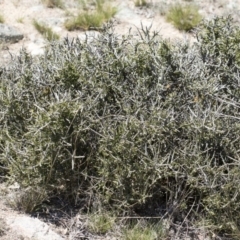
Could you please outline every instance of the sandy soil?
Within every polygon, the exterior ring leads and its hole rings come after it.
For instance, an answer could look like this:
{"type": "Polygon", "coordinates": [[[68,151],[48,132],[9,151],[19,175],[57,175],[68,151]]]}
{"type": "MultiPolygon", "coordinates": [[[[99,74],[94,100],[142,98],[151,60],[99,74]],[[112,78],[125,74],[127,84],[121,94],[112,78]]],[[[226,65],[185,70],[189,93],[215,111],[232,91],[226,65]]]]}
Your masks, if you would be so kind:
{"type": "MultiPolygon", "coordinates": [[[[0,62],[6,62],[10,56],[9,52],[16,55],[23,46],[32,54],[35,55],[43,53],[46,42],[33,26],[32,21],[35,19],[48,25],[63,38],[67,36],[71,38],[74,37],[84,38],[84,32],[80,31],[75,31],[69,32],[64,27],[64,23],[68,17],[69,13],[76,14],[79,5],[77,0],[72,0],[64,1],[66,9],[52,8],[48,8],[43,4],[41,0],[0,0],[0,12],[3,16],[5,20],[5,24],[15,27],[21,31],[24,35],[24,39],[17,43],[1,47],[0,48],[0,62]]],[[[134,0],[112,0],[112,4],[118,7],[118,12],[115,18],[117,24],[115,29],[117,33],[122,34],[127,33],[130,27],[134,29],[137,27],[152,25],[152,30],[159,31],[164,38],[176,39],[183,38],[192,39],[192,35],[181,32],[173,27],[170,23],[166,22],[164,17],[159,14],[160,12],[164,12],[168,5],[177,1],[174,0],[148,0],[152,4],[147,8],[139,8],[135,7],[134,0]]],[[[192,0],[192,2],[200,7],[200,11],[204,17],[212,17],[219,14],[226,15],[231,12],[238,15],[238,11],[240,0],[220,0],[216,1],[212,0],[207,0],[203,1],[197,0],[192,0]]]]}

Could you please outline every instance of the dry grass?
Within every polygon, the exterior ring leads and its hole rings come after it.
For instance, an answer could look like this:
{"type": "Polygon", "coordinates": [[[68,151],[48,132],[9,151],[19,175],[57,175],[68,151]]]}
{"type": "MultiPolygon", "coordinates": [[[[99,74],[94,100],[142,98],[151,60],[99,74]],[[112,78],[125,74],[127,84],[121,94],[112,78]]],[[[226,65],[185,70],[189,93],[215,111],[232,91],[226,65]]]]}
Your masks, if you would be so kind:
{"type": "MultiPolygon", "coordinates": [[[[110,19],[116,14],[117,10],[115,7],[114,7],[109,3],[103,0],[97,0],[95,5],[95,9],[91,11],[89,10],[83,10],[85,11],[79,13],[78,16],[72,18],[66,21],[65,26],[67,30],[72,31],[76,29],[87,30],[91,28],[97,28],[101,27],[103,23],[108,21],[110,19]]],[[[87,8],[85,1],[83,4],[83,9],[87,8]]]]}
{"type": "Polygon", "coordinates": [[[0,237],[1,237],[6,234],[7,229],[6,228],[6,224],[3,218],[0,218],[0,237]]]}
{"type": "Polygon", "coordinates": [[[17,19],[18,24],[19,23],[23,23],[24,22],[24,18],[22,17],[21,17],[17,19]]]}
{"type": "Polygon", "coordinates": [[[3,16],[1,14],[0,17],[0,23],[4,23],[4,21],[5,21],[3,16]]]}
{"type": "Polygon", "coordinates": [[[55,8],[55,7],[63,9],[64,8],[64,4],[62,0],[42,0],[42,3],[48,7],[49,8],[55,8]]]}
{"type": "Polygon", "coordinates": [[[112,214],[106,213],[95,213],[89,215],[87,225],[88,229],[93,233],[98,234],[105,234],[110,231],[111,231],[115,223],[116,219],[112,214]]]}
{"type": "Polygon", "coordinates": [[[124,239],[127,240],[151,240],[160,239],[162,240],[167,239],[167,232],[165,228],[162,224],[161,222],[154,224],[149,224],[146,222],[138,222],[137,224],[132,227],[129,228],[124,231],[124,239]]]}
{"type": "Polygon", "coordinates": [[[24,190],[19,190],[14,193],[11,194],[11,197],[8,197],[8,202],[7,202],[10,207],[26,213],[31,213],[37,210],[38,207],[40,207],[43,201],[46,200],[46,192],[38,187],[34,188],[30,188],[30,187],[24,190]]]}
{"type": "Polygon", "coordinates": [[[35,20],[34,19],[33,24],[34,26],[39,33],[43,35],[43,37],[49,41],[52,41],[57,40],[61,37],[58,34],[54,33],[52,29],[44,24],[40,23],[35,20]]]}
{"type": "Polygon", "coordinates": [[[189,5],[191,4],[183,5],[182,5],[178,3],[171,6],[166,16],[167,21],[171,22],[177,29],[187,31],[191,30],[199,24],[202,19],[202,16],[199,14],[198,9],[195,5],[189,5]]]}
{"type": "Polygon", "coordinates": [[[135,4],[136,7],[146,7],[150,5],[149,1],[145,0],[135,0],[134,4],[135,4]]]}

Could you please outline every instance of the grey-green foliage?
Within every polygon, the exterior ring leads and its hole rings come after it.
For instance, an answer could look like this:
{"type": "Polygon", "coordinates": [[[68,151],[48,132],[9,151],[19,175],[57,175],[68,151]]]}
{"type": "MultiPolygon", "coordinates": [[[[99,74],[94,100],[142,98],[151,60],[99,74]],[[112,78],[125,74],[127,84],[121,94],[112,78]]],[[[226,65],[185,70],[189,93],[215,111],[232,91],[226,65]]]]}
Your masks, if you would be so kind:
{"type": "Polygon", "coordinates": [[[0,73],[0,106],[1,126],[0,143],[1,150],[0,161],[4,169],[8,171],[8,178],[18,182],[24,187],[37,185],[47,191],[49,195],[57,193],[69,199],[84,200],[91,205],[93,200],[99,198],[102,206],[108,206],[120,209],[137,209],[145,203],[165,203],[173,219],[183,221],[186,216],[194,218],[204,216],[207,224],[217,231],[237,234],[240,228],[240,197],[238,193],[240,188],[239,151],[240,147],[239,134],[240,130],[238,101],[240,97],[238,56],[239,42],[238,38],[239,28],[233,26],[230,18],[216,18],[210,22],[206,22],[198,29],[198,42],[190,47],[187,43],[171,44],[145,29],[139,30],[139,41],[129,35],[120,39],[108,27],[98,38],[83,43],[66,39],[64,43],[53,43],[43,56],[35,60],[24,51],[11,67],[2,69],[0,73]]]}

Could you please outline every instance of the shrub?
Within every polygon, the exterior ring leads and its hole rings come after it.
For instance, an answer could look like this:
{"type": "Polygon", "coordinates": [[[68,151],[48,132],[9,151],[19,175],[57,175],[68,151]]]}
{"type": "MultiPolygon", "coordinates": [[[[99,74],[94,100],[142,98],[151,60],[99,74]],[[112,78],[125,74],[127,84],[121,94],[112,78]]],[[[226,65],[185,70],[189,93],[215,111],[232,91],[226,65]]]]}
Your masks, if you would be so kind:
{"type": "Polygon", "coordinates": [[[177,29],[181,30],[188,31],[192,29],[197,26],[200,22],[202,18],[198,11],[198,9],[196,6],[192,5],[180,5],[179,3],[170,7],[170,8],[166,16],[167,21],[171,22],[177,29]]]}
{"type": "Polygon", "coordinates": [[[37,186],[45,191],[48,197],[57,196],[75,204],[80,203],[91,209],[116,210],[117,214],[140,213],[156,214],[155,208],[161,206],[173,223],[181,222],[181,226],[195,223],[203,218],[207,228],[217,234],[228,234],[238,239],[240,227],[240,198],[239,194],[240,182],[239,157],[240,107],[238,101],[240,97],[239,84],[239,27],[234,26],[231,19],[217,18],[211,21],[200,24],[197,35],[198,42],[191,46],[185,43],[173,44],[161,39],[156,33],[150,34],[149,28],[140,30],[138,39],[130,35],[118,38],[109,27],[104,28],[102,33],[95,39],[82,42],[78,39],[74,41],[52,42],[44,55],[34,59],[25,51],[7,68],[2,68],[0,72],[0,123],[1,127],[0,142],[1,153],[0,157],[1,169],[6,170],[8,179],[19,183],[22,188],[37,186]],[[101,203],[96,209],[96,199],[101,203]]]}
{"type": "Polygon", "coordinates": [[[52,41],[57,40],[61,37],[58,34],[54,33],[52,29],[44,24],[40,23],[35,20],[34,19],[33,24],[34,26],[39,33],[43,35],[43,37],[49,41],[52,41]]]}
{"type": "Polygon", "coordinates": [[[78,16],[68,20],[65,22],[65,26],[67,30],[71,31],[76,29],[80,29],[87,30],[91,28],[100,28],[104,22],[108,21],[110,19],[116,14],[117,10],[115,7],[113,7],[109,4],[102,0],[97,0],[96,3],[95,10],[91,11],[86,10],[78,14],[78,16]]]}

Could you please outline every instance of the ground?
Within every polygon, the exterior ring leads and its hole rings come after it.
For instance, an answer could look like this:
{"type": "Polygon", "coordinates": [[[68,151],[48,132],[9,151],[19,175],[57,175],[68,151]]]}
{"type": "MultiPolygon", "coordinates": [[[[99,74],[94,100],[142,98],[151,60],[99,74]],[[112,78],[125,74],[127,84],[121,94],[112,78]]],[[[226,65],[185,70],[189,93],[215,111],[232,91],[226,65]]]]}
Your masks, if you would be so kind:
{"type": "MultiPolygon", "coordinates": [[[[61,36],[61,40],[66,37],[73,38],[79,37],[84,39],[85,33],[82,31],[74,31],[70,32],[65,29],[64,24],[65,20],[69,17],[69,13],[73,14],[77,14],[77,4],[78,0],[72,0],[64,1],[65,3],[66,9],[53,8],[48,8],[42,4],[42,0],[0,0],[1,15],[5,18],[5,24],[18,28],[24,35],[24,39],[17,43],[0,47],[1,59],[0,57],[1,62],[9,60],[10,54],[17,54],[22,47],[25,47],[28,51],[34,55],[43,53],[46,43],[42,36],[37,32],[32,23],[33,19],[45,23],[61,36]]],[[[163,13],[169,4],[177,1],[171,0],[172,1],[161,0],[147,0],[152,4],[147,8],[137,8],[134,3],[135,0],[112,0],[112,4],[116,6],[118,10],[118,12],[115,17],[116,23],[115,29],[118,34],[123,34],[128,33],[130,27],[131,28],[136,31],[136,27],[152,25],[152,30],[159,31],[163,38],[169,38],[173,40],[186,38],[185,39],[193,40],[193,34],[182,32],[174,28],[171,23],[166,22],[164,16],[158,13],[163,13]]],[[[229,13],[233,14],[237,20],[240,0],[229,1],[231,0],[208,0],[202,1],[198,0],[182,1],[183,3],[190,2],[199,6],[200,8],[199,12],[206,18],[211,18],[215,15],[228,15],[229,13]]],[[[94,32],[88,32],[88,34],[94,34],[94,32]]]]}

